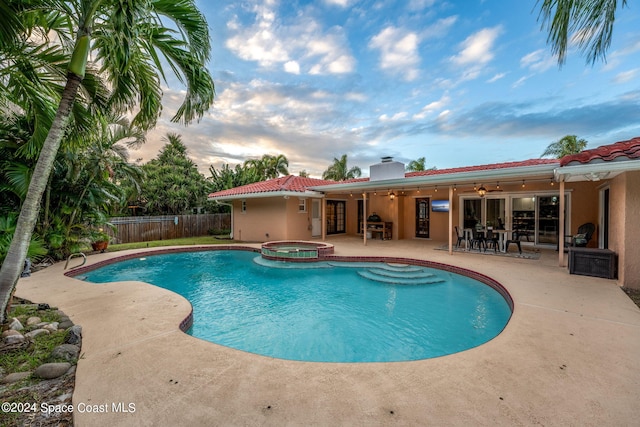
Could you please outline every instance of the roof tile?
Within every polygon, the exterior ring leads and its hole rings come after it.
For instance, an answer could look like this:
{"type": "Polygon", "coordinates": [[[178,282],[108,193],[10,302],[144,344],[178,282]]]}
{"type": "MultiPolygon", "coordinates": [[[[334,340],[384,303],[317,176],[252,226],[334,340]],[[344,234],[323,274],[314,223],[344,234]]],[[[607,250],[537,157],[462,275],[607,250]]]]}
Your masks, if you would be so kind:
{"type": "Polygon", "coordinates": [[[305,192],[308,187],[332,184],[336,182],[325,180],[312,178],[308,178],[292,175],[286,176],[250,184],[209,194],[209,198],[221,198],[246,194],[250,194],[287,191],[290,192],[305,192]]]}
{"type": "Polygon", "coordinates": [[[585,150],[577,154],[567,155],[560,159],[560,165],[565,166],[595,162],[602,162],[629,159],[640,159],[640,137],[636,137],[626,141],[623,141],[608,145],[601,146],[593,149],[585,150]]]}
{"type": "Polygon", "coordinates": [[[471,172],[485,170],[501,169],[521,167],[558,163],[558,159],[546,159],[534,159],[519,161],[471,166],[443,169],[439,169],[414,172],[409,172],[404,175],[407,177],[426,176],[433,175],[452,174],[456,173],[471,172]]]}

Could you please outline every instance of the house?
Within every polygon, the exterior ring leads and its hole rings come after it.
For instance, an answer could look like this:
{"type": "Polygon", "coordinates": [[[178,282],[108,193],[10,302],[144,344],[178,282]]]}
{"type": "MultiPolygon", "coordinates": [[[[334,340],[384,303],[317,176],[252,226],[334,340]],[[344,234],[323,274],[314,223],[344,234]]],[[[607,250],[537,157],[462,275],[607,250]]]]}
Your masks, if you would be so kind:
{"type": "MultiPolygon", "coordinates": [[[[618,282],[627,287],[640,289],[640,227],[637,214],[640,210],[640,137],[588,150],[559,159],[538,159],[417,172],[406,172],[403,164],[387,157],[370,168],[370,177],[338,182],[292,176],[278,178],[210,194],[209,199],[232,206],[232,232],[235,239],[248,241],[325,239],[334,234],[360,235],[366,245],[367,239],[380,237],[394,239],[427,239],[448,244],[450,251],[456,242],[455,228],[466,229],[479,225],[518,231],[522,245],[557,249],[565,244],[566,237],[576,234],[580,225],[591,222],[597,228],[587,247],[609,249],[618,255],[618,282]],[[377,227],[388,227],[388,233],[370,234],[367,219],[374,213],[381,219],[377,227]]],[[[567,264],[565,251],[558,251],[559,266],[567,264]]]]}

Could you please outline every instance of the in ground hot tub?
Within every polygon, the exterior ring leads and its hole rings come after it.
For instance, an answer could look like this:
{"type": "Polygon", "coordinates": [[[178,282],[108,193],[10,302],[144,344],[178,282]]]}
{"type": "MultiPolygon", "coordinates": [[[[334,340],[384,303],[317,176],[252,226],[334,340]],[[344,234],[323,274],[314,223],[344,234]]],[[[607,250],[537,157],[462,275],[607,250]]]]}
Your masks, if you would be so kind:
{"type": "Polygon", "coordinates": [[[291,261],[295,262],[316,261],[334,253],[334,246],[330,244],[322,242],[298,241],[270,241],[262,244],[261,253],[262,257],[266,259],[280,261],[291,261]]]}

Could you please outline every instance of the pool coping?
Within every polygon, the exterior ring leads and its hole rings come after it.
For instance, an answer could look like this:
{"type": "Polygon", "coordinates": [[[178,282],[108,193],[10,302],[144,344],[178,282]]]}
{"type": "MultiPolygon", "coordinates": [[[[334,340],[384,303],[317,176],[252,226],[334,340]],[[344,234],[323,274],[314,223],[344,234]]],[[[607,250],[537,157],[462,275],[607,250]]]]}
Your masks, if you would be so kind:
{"type": "MultiPolygon", "coordinates": [[[[614,283],[604,279],[573,276],[554,265],[556,252],[541,256],[541,261],[492,259],[472,254],[447,255],[422,242],[371,242],[368,248],[349,241],[335,241],[337,255],[369,259],[385,252],[394,254],[395,260],[445,261],[454,267],[472,269],[505,285],[516,307],[505,330],[491,341],[472,349],[444,357],[407,362],[348,364],[283,361],[226,348],[185,335],[177,326],[191,311],[190,303],[178,295],[142,282],[125,282],[95,286],[67,277],[59,263],[18,282],[17,296],[58,306],[84,329],[83,356],[78,364],[74,404],[93,402],[135,402],[136,413],[74,413],[76,426],[179,425],[301,425],[390,425],[446,424],[451,425],[541,424],[550,425],[633,425],[636,419],[635,402],[640,383],[637,361],[640,357],[640,311],[614,283]]],[[[118,257],[138,257],[145,253],[181,251],[185,248],[166,248],[117,254],[98,254],[89,257],[92,265],[118,257]]]]}

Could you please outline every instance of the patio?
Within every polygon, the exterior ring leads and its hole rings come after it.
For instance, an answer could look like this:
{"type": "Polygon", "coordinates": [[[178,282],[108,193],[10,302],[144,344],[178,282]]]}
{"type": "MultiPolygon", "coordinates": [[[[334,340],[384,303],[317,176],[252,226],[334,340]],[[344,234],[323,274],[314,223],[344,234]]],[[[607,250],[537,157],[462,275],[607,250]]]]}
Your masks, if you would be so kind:
{"type": "MultiPolygon", "coordinates": [[[[435,425],[635,425],[637,421],[637,396],[640,391],[640,310],[612,280],[572,275],[558,265],[558,252],[543,249],[539,260],[490,256],[435,250],[440,244],[422,240],[369,240],[366,247],[358,237],[339,236],[326,239],[335,245],[335,255],[352,256],[382,255],[432,260],[471,269],[496,279],[511,293],[515,307],[511,321],[499,336],[482,346],[449,356],[412,362],[357,364],[327,364],[284,361],[246,353],[196,339],[180,332],[178,326],[191,310],[185,298],[140,282],[93,285],[63,276],[63,262],[19,281],[17,296],[58,306],[83,328],[83,355],[78,365],[74,404],[108,405],[109,412],[74,414],[77,426],[158,425],[435,425]],[[135,413],[111,412],[111,403],[135,403],[135,413]]],[[[126,252],[90,256],[89,264],[126,254],[126,252]]]]}

